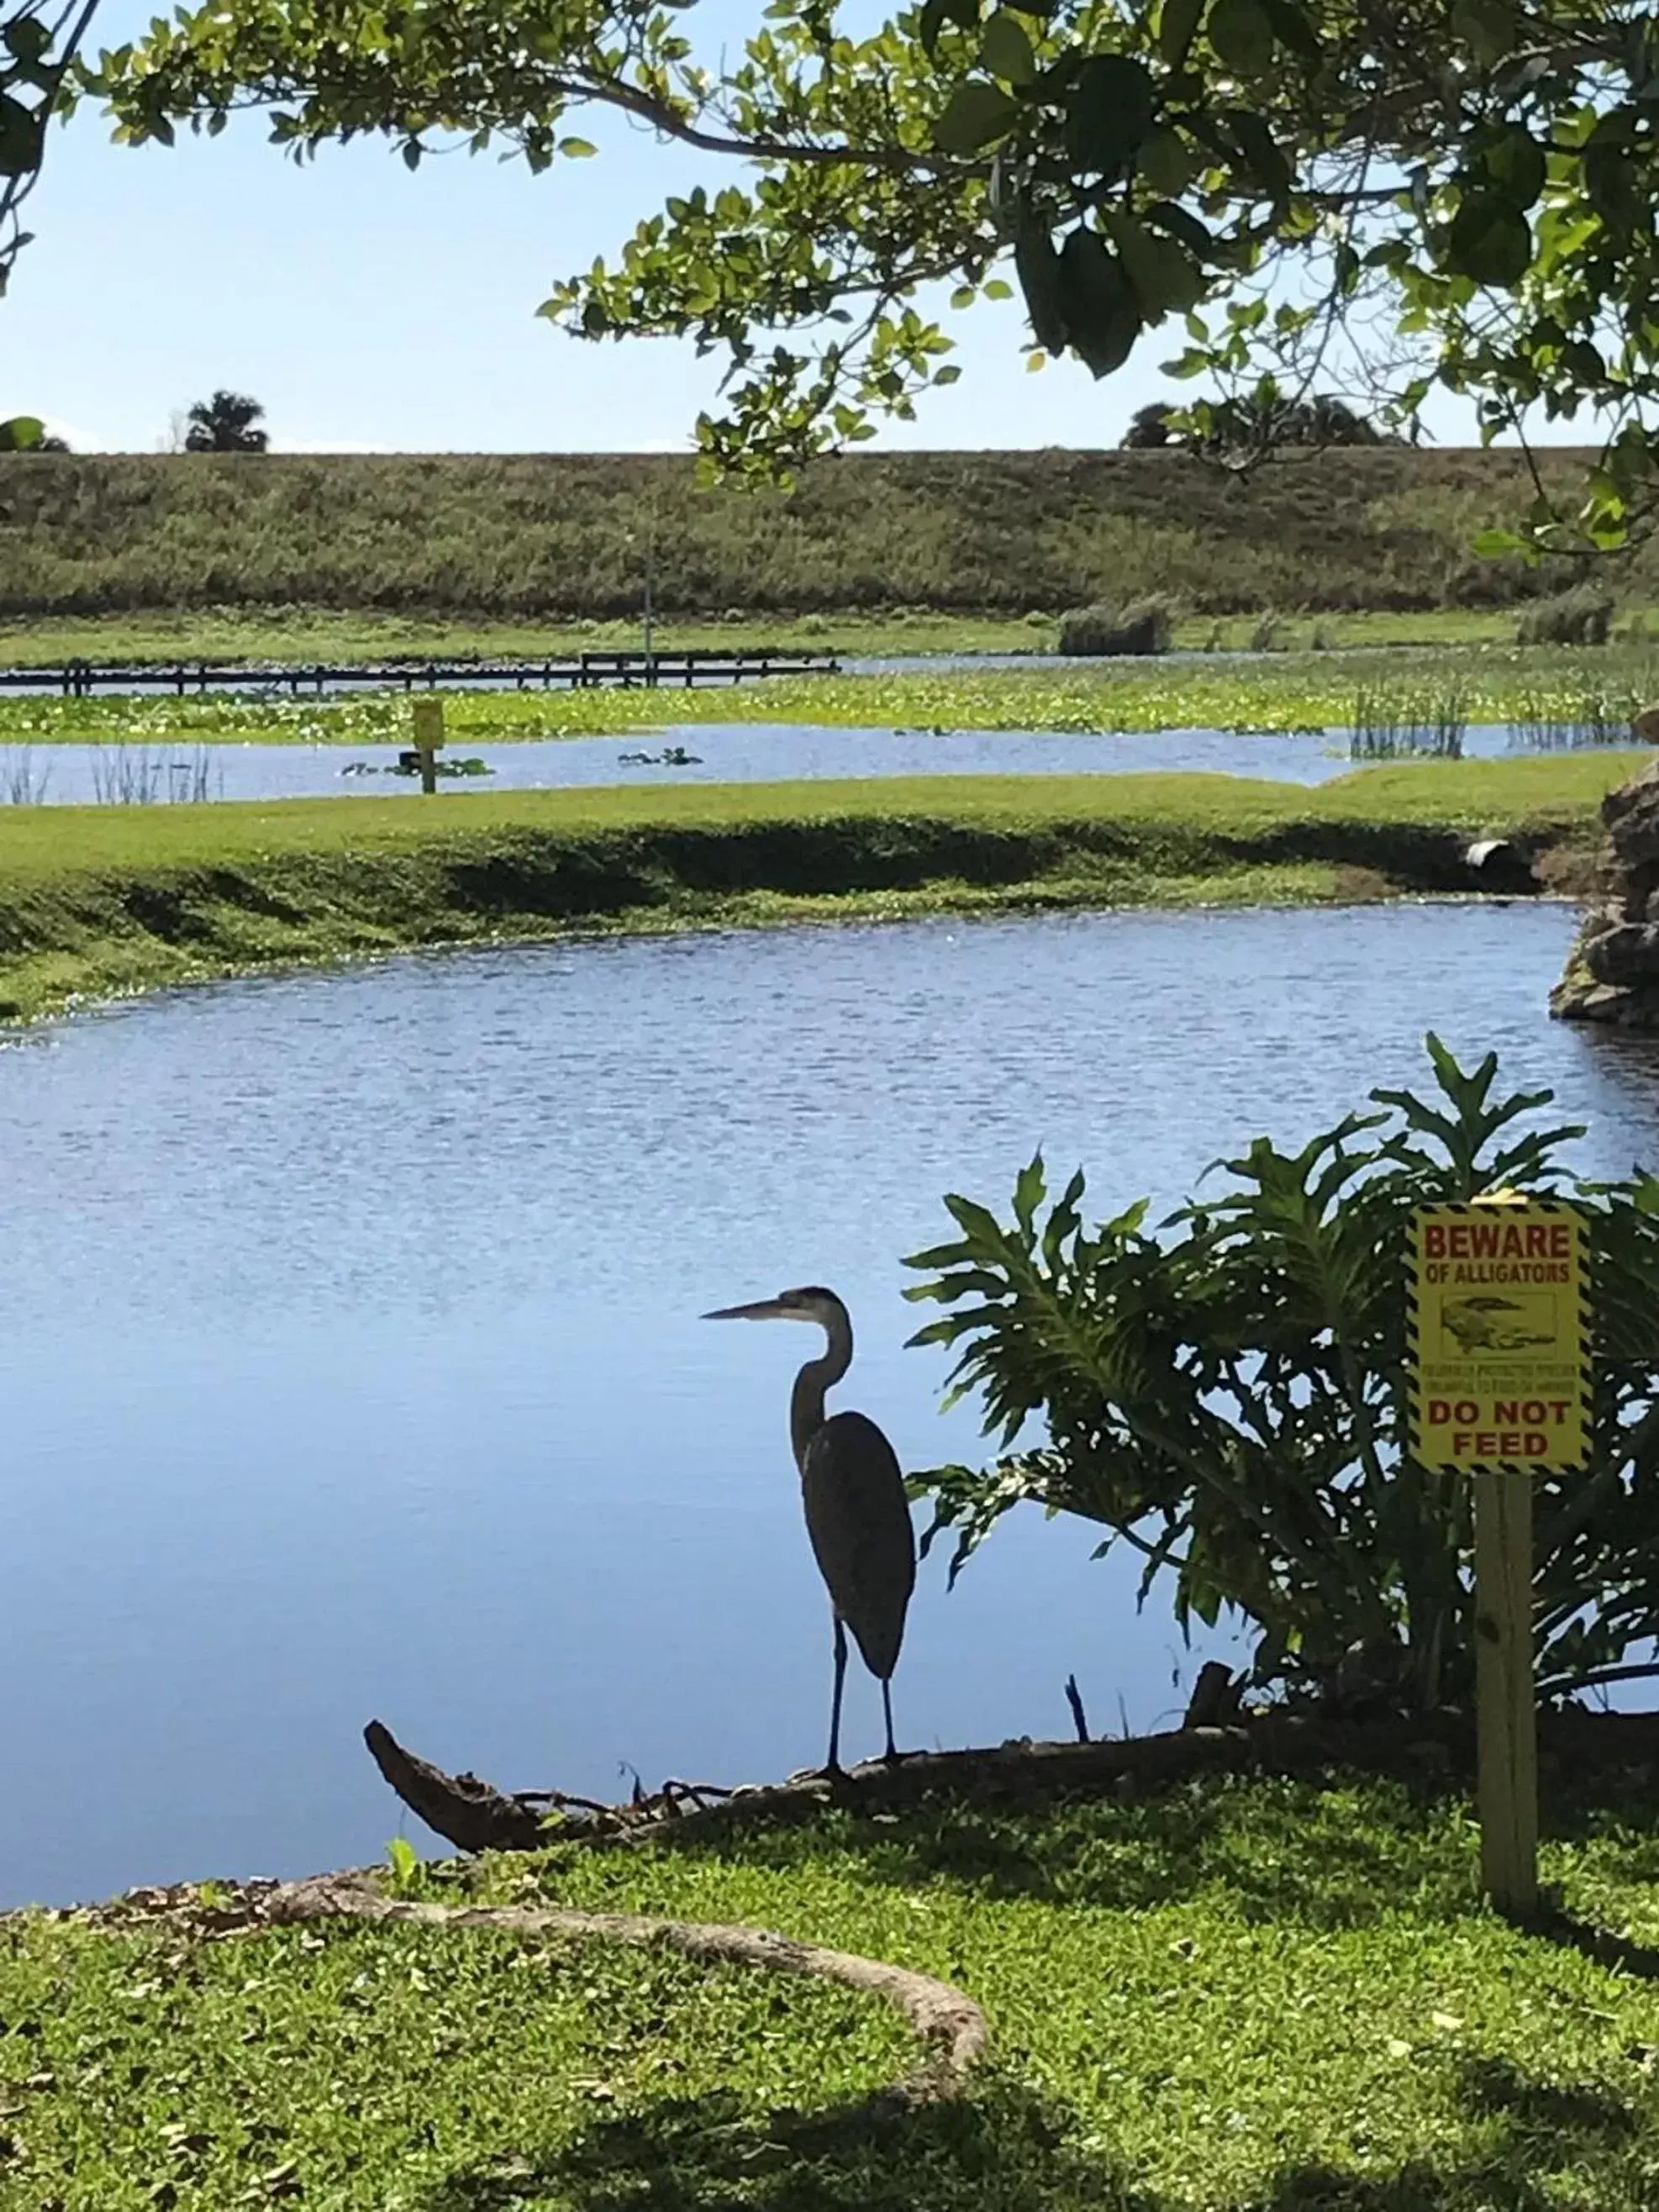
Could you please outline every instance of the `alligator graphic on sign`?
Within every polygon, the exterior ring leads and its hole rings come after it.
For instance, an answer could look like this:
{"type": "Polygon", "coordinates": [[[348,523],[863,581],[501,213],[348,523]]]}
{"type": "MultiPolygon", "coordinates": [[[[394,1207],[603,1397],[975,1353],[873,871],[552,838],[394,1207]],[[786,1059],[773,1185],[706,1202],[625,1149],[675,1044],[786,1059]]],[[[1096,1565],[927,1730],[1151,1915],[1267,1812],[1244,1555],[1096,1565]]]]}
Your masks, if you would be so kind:
{"type": "Polygon", "coordinates": [[[1467,1354],[1480,1351],[1517,1351],[1554,1341],[1553,1311],[1547,1316],[1535,1310],[1538,1306],[1553,1306],[1553,1299],[1519,1300],[1488,1294],[1444,1301],[1441,1314],[1443,1330],[1453,1336],[1467,1354]]]}

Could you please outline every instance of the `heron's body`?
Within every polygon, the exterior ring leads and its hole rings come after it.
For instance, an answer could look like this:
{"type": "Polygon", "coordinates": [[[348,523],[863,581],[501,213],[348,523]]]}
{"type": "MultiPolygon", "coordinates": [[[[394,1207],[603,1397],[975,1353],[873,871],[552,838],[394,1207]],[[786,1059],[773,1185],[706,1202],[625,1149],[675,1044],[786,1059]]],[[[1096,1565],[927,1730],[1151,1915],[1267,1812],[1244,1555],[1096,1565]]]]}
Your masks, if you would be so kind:
{"type": "Polygon", "coordinates": [[[869,1670],[882,1684],[889,1758],[897,1757],[892,1732],[890,1684],[898,1659],[915,1571],[915,1544],[902,1470],[890,1444],[878,1425],[852,1410],[826,1416],[825,1393],[848,1371],[853,1348],[850,1319],[842,1301],[831,1291],[813,1285],[749,1306],[726,1309],[707,1318],[807,1319],[824,1328],[827,1341],[824,1355],[803,1365],[793,1388],[790,1412],[791,1441],[800,1478],[805,1514],[813,1553],[832,1601],[836,1662],[828,1768],[838,1771],[839,1724],[848,1628],[869,1670]]]}
{"type": "Polygon", "coordinates": [[[836,1613],[849,1629],[869,1671],[883,1682],[890,1681],[897,1662],[915,1571],[914,1534],[901,1469],[889,1441],[875,1423],[854,1410],[833,1415],[816,1431],[799,1462],[808,1539],[836,1613]]]}

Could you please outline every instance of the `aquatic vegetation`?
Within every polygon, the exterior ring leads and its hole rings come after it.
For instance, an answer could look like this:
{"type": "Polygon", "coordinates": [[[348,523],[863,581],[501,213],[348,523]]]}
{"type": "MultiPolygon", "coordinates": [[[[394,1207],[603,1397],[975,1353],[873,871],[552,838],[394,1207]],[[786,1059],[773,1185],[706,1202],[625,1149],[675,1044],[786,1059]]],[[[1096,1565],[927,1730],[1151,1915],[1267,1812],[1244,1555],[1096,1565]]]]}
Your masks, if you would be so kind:
{"type": "Polygon", "coordinates": [[[1468,691],[1454,678],[1426,689],[1378,683],[1361,685],[1355,696],[1351,731],[1350,757],[1368,761],[1422,757],[1460,760],[1469,719],[1468,691]]]}
{"type": "MultiPolygon", "coordinates": [[[[1440,707],[1455,695],[1466,723],[1530,725],[1563,713],[1588,714],[1595,697],[1610,727],[1659,694],[1659,661],[1646,644],[1582,649],[1504,646],[1282,653],[1255,658],[1201,655],[1080,665],[1038,658],[1018,668],[933,667],[757,681],[703,690],[458,692],[446,696],[447,724],[452,744],[665,732],[701,724],[763,723],[888,730],[1051,732],[1142,732],[1177,728],[1271,732],[1352,730],[1362,696],[1424,702],[1416,718],[1432,732],[1443,726],[1440,707]]],[[[409,743],[409,698],[400,690],[292,700],[248,693],[145,698],[0,697],[0,742],[40,744],[120,738],[152,744],[260,742],[397,747],[409,743]]]]}
{"type": "Polygon", "coordinates": [[[191,757],[184,759],[131,743],[96,743],[91,748],[91,771],[95,803],[108,805],[152,805],[159,803],[203,803],[222,793],[222,769],[216,770],[210,748],[198,744],[191,757]]]}

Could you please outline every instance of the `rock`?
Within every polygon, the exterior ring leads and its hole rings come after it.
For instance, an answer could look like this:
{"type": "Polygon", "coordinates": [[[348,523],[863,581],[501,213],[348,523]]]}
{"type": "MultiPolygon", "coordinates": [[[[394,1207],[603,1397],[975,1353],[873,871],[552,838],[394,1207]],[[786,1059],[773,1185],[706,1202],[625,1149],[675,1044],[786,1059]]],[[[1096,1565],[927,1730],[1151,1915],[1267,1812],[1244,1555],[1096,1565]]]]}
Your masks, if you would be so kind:
{"type": "MultiPolygon", "coordinates": [[[[1551,995],[1552,1012],[1565,1018],[1591,1020],[1637,1030],[1659,1029],[1659,759],[1605,798],[1601,811],[1608,832],[1608,854],[1560,982],[1551,995]]],[[[1633,728],[1659,736],[1659,706],[1634,717],[1633,728]]]]}
{"type": "Polygon", "coordinates": [[[1575,987],[1567,982],[1557,986],[1551,998],[1551,1012],[1560,1018],[1612,1023],[1620,1021],[1622,1010],[1632,997],[1630,991],[1609,985],[1584,984],[1575,987]]]}
{"type": "Polygon", "coordinates": [[[1597,935],[1587,937],[1583,947],[1584,960],[1592,975],[1601,983],[1610,985],[1634,985],[1650,981],[1659,982],[1659,924],[1621,922],[1597,935]]]}

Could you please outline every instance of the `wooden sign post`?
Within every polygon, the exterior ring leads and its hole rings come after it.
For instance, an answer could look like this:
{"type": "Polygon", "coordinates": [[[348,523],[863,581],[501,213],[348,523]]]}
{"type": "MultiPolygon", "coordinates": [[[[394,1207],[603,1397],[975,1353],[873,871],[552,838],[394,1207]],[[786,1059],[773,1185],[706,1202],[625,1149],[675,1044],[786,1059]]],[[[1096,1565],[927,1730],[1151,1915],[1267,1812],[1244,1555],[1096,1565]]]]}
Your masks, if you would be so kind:
{"type": "Polygon", "coordinates": [[[1584,1223],[1571,1206],[1505,1190],[1462,1206],[1419,1209],[1413,1219],[1408,1298],[1412,1451],[1421,1467],[1474,1476],[1479,1801],[1483,1887],[1500,1911],[1521,1919],[1536,1912],[1538,1815],[1536,1705],[1533,1658],[1533,1480],[1538,1474],[1581,1470],[1589,1451],[1590,1415],[1584,1223]]]}
{"type": "Polygon", "coordinates": [[[436,792],[436,753],[445,742],[444,704],[441,698],[434,696],[414,700],[411,704],[411,720],[423,793],[431,794],[436,792]]]}

